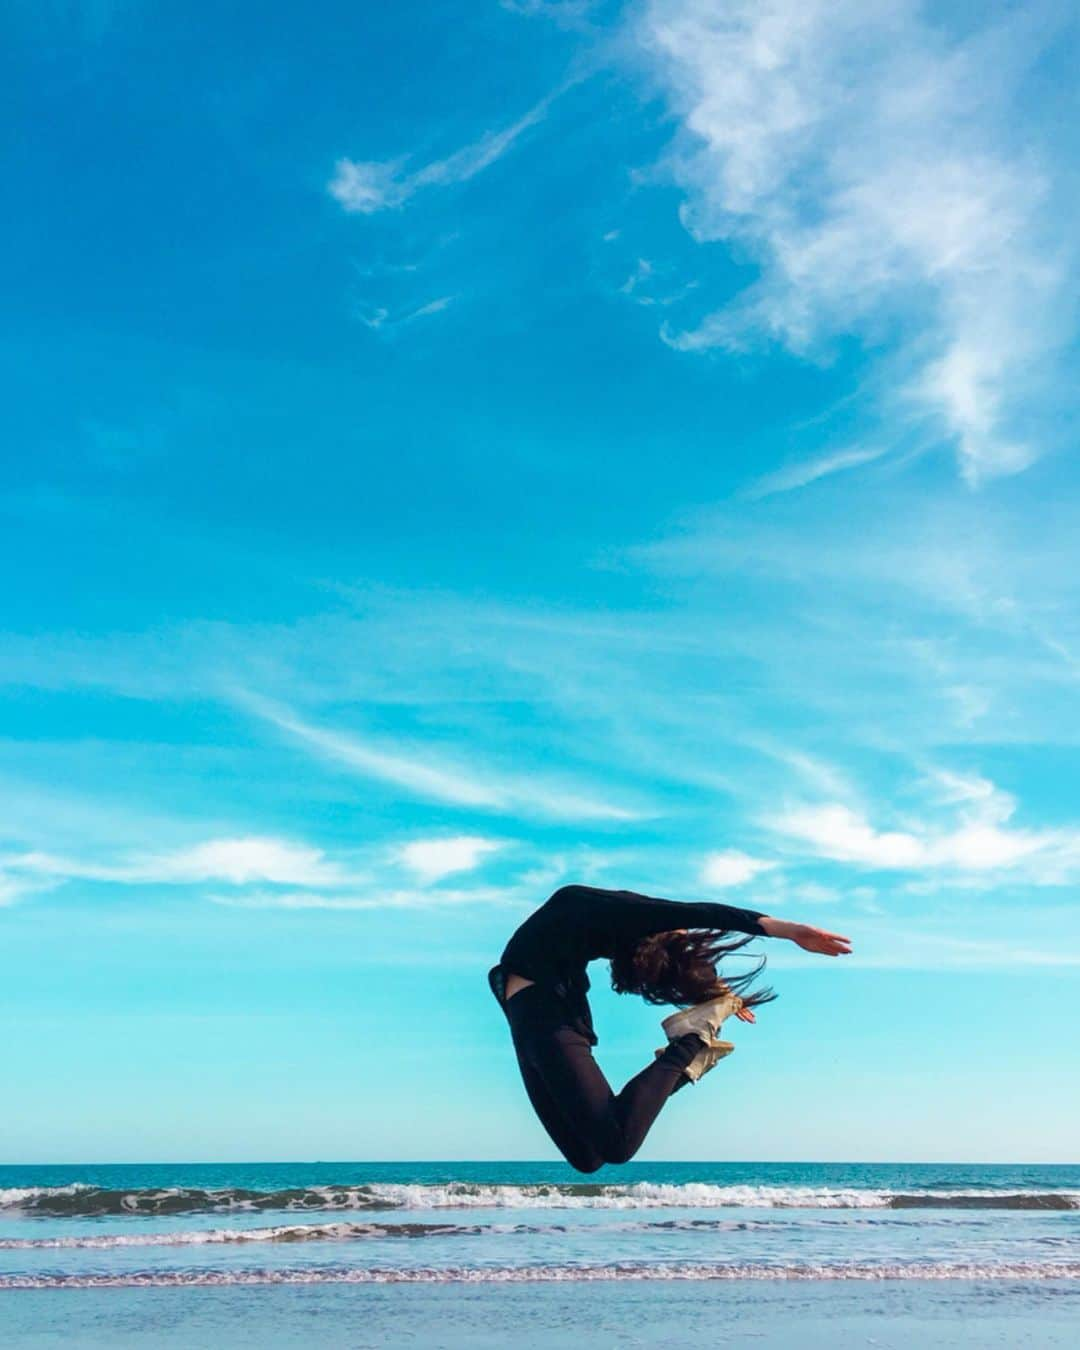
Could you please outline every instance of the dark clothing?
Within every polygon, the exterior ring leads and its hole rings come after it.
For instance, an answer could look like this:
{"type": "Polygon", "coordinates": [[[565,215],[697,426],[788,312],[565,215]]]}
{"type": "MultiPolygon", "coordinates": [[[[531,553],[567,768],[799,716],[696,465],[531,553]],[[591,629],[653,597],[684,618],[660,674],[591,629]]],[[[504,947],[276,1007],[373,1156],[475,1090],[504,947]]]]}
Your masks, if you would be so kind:
{"type": "Polygon", "coordinates": [[[606,1163],[624,1163],[634,1156],[668,1097],[688,1081],[682,1072],[703,1046],[696,1034],[674,1041],[616,1095],[593,1057],[590,1040],[566,1024],[562,1002],[544,986],[536,983],[521,990],[503,1004],[527,1095],[540,1121],[560,1152],[576,1170],[590,1174],[606,1163]]]}
{"type": "Polygon", "coordinates": [[[561,887],[514,932],[490,978],[495,981],[512,972],[545,986],[563,1002],[568,1023],[593,1045],[597,1044],[587,997],[590,984],[586,970],[589,960],[613,957],[617,947],[633,943],[652,934],[686,928],[729,930],[761,936],[760,913],[713,902],[682,902],[654,898],[627,891],[616,891],[578,885],[561,887]]]}
{"type": "Polygon", "coordinates": [[[694,1034],[669,1043],[662,1053],[615,1095],[591,1053],[597,1043],[586,993],[590,986],[585,967],[590,960],[613,955],[618,945],[677,928],[705,928],[762,934],[759,913],[715,903],[683,903],[583,886],[567,886],[556,892],[517,929],[487,979],[507,1018],[526,1091],[544,1128],[570,1164],[581,1172],[593,1172],[604,1163],[627,1162],[637,1151],[667,1098],[688,1081],[682,1071],[703,1047],[694,1034]],[[535,982],[505,1000],[506,976],[513,972],[535,982]]]}

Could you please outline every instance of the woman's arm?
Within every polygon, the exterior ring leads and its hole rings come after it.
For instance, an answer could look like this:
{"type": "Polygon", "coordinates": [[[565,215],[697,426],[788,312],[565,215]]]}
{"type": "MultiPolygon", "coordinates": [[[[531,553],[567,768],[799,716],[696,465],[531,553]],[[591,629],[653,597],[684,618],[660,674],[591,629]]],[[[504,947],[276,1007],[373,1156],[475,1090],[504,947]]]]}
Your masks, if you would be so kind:
{"type": "Polygon", "coordinates": [[[762,915],[759,921],[761,930],[766,936],[791,940],[807,951],[830,956],[846,955],[851,953],[851,939],[811,926],[762,915]]]}
{"type": "Polygon", "coordinates": [[[572,885],[561,888],[551,897],[551,901],[566,904],[585,921],[595,921],[626,938],[635,938],[678,929],[703,928],[761,936],[766,931],[759,925],[759,912],[714,902],[674,901],[621,890],[609,890],[588,886],[572,885]]]}

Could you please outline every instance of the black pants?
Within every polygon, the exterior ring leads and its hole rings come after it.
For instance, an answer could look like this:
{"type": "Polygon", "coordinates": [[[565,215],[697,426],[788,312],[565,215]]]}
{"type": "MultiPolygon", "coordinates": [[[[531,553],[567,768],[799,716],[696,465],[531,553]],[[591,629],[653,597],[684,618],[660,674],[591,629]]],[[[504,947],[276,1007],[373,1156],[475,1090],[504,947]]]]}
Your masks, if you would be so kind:
{"type": "Polygon", "coordinates": [[[703,1047],[696,1034],[670,1042],[664,1052],[615,1094],[594,1058],[589,1040],[568,1024],[560,999],[537,983],[522,989],[501,1005],[508,1019],[519,1066],[528,1097],[547,1133],[568,1162],[578,1171],[592,1173],[606,1163],[625,1163],[637,1152],[668,1097],[687,1081],[682,1071],[703,1047]]]}

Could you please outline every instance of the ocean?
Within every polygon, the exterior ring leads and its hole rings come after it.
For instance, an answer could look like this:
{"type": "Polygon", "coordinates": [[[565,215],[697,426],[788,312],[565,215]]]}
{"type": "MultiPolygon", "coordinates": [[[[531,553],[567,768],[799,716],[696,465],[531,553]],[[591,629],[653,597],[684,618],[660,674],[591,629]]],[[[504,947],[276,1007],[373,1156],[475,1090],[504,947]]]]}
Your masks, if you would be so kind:
{"type": "Polygon", "coordinates": [[[505,1345],[509,1318],[520,1345],[558,1344],[571,1327],[613,1344],[700,1344],[700,1335],[733,1344],[753,1334],[755,1345],[839,1344],[841,1313],[855,1344],[888,1345],[893,1324],[933,1346],[936,1327],[949,1344],[1013,1344],[1070,1344],[1080,1305],[1080,1166],[663,1162],[635,1163],[581,1177],[563,1163],[511,1162],[100,1165],[0,1168],[0,1321],[7,1345],[76,1345],[505,1345]]]}

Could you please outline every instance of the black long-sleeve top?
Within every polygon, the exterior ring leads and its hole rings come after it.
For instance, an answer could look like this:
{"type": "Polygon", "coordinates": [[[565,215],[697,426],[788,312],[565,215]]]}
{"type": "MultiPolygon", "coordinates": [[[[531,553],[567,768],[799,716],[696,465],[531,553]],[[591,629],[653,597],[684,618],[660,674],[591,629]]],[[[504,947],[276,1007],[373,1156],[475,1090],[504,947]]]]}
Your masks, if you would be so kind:
{"type": "Polygon", "coordinates": [[[680,929],[711,929],[765,935],[760,923],[761,913],[714,902],[680,902],[646,896],[628,891],[571,885],[560,888],[513,933],[489,979],[499,1001],[505,976],[513,972],[550,989],[568,1005],[571,1023],[596,1044],[586,993],[590,986],[586,966],[593,959],[610,958],[620,949],[652,934],[680,929]]]}

